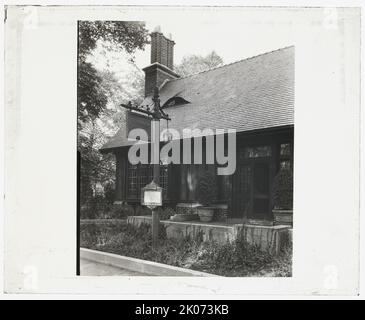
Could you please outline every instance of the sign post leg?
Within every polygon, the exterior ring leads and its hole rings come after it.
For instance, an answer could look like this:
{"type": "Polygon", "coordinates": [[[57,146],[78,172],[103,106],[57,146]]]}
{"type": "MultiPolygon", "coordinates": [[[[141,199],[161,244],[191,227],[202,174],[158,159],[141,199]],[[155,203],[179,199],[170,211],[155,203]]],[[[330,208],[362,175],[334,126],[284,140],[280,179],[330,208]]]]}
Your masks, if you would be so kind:
{"type": "Polygon", "coordinates": [[[158,208],[156,208],[152,210],[152,246],[153,248],[157,248],[158,239],[159,227],[159,213],[157,209],[158,208]]]}
{"type": "MultiPolygon", "coordinates": [[[[152,154],[153,176],[153,180],[157,186],[158,184],[159,186],[160,168],[159,161],[160,163],[159,154],[160,150],[159,149],[160,130],[159,125],[159,120],[153,119],[151,129],[152,154]]],[[[152,244],[154,248],[156,248],[158,240],[159,217],[157,209],[156,208],[152,210],[152,244]]]]}

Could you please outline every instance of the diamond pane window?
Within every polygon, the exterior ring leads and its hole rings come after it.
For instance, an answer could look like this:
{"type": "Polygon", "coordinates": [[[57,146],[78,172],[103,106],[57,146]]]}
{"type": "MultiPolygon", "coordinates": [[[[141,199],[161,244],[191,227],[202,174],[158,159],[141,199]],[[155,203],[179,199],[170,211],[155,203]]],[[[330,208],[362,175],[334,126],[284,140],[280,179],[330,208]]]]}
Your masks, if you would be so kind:
{"type": "Polygon", "coordinates": [[[280,147],[280,156],[290,156],[291,154],[291,147],[290,143],[284,143],[286,144],[281,144],[280,147]]]}
{"type": "Polygon", "coordinates": [[[280,168],[283,169],[290,169],[291,165],[290,164],[290,160],[284,160],[280,162],[280,168]]]}
{"type": "Polygon", "coordinates": [[[129,164],[128,169],[127,175],[128,187],[128,197],[132,198],[136,198],[138,193],[136,192],[138,191],[137,187],[138,182],[137,180],[138,166],[129,164]]]}
{"type": "Polygon", "coordinates": [[[259,146],[255,147],[248,147],[244,148],[242,152],[241,157],[246,158],[251,158],[266,157],[270,157],[272,153],[271,147],[269,146],[259,146]]]}

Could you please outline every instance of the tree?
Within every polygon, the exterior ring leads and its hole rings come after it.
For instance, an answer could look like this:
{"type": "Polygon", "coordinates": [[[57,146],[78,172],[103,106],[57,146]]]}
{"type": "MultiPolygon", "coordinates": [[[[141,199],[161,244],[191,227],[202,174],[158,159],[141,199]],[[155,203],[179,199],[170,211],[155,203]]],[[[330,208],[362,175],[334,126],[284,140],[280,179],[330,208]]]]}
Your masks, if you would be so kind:
{"type": "Polygon", "coordinates": [[[96,47],[98,41],[102,40],[105,47],[109,50],[126,50],[129,54],[133,54],[138,49],[143,49],[148,42],[148,31],[142,22],[116,21],[81,21],[79,24],[79,57],[81,60],[86,58],[96,47]]]}
{"type": "Polygon", "coordinates": [[[103,155],[99,151],[100,147],[105,143],[110,136],[114,134],[124,119],[124,111],[119,107],[120,103],[126,100],[131,100],[137,102],[142,91],[141,71],[133,63],[135,50],[142,49],[148,42],[148,32],[142,23],[136,22],[90,21],[79,22],[78,80],[78,150],[81,156],[81,163],[80,182],[81,192],[80,199],[82,204],[92,197],[96,185],[109,183],[114,180],[115,166],[115,160],[112,154],[103,155]],[[124,80],[112,71],[117,63],[112,61],[110,70],[104,70],[96,67],[96,61],[102,59],[109,60],[109,53],[114,51],[129,58],[129,63],[123,71],[124,80]],[[101,52],[97,52],[100,48],[104,48],[101,52]]]}
{"type": "Polygon", "coordinates": [[[210,70],[219,66],[223,65],[223,59],[214,51],[204,57],[199,55],[192,55],[184,56],[181,63],[179,65],[175,66],[175,70],[180,76],[184,77],[201,72],[210,70]]]}
{"type": "Polygon", "coordinates": [[[108,100],[107,94],[101,85],[102,79],[98,76],[97,71],[93,65],[87,61],[88,58],[100,42],[106,50],[125,50],[130,56],[130,58],[133,62],[133,55],[137,49],[143,49],[148,42],[148,32],[143,23],[137,22],[113,21],[80,21],[79,26],[78,77],[78,115],[80,121],[84,121],[88,118],[94,119],[98,117],[100,113],[105,110],[108,100]]]}

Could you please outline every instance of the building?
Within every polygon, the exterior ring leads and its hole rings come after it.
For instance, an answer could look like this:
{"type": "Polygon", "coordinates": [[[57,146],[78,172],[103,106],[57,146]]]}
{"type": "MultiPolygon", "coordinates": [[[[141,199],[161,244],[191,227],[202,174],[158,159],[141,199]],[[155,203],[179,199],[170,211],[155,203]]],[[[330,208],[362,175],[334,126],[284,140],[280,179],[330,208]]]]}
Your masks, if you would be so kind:
{"type": "MultiPolygon", "coordinates": [[[[271,223],[273,219],[273,206],[272,187],[274,178],[281,168],[293,169],[294,104],[294,47],[286,47],[190,76],[181,77],[173,71],[173,53],[175,42],[158,31],[151,33],[151,64],[143,69],[145,73],[145,96],[142,106],[147,107],[152,105],[153,88],[159,87],[161,106],[171,119],[167,126],[180,131],[185,128],[200,129],[235,129],[237,133],[236,140],[236,169],[233,175],[217,175],[216,182],[219,192],[214,204],[224,209],[228,220],[236,221],[247,220],[257,223],[271,223]]],[[[152,168],[148,165],[131,165],[128,161],[127,154],[132,142],[126,139],[130,130],[139,126],[148,127],[146,120],[142,115],[129,112],[126,124],[122,126],[115,136],[102,147],[101,152],[113,152],[117,158],[116,179],[116,200],[139,205],[141,188],[152,180],[152,168]]],[[[164,189],[164,204],[180,208],[193,208],[198,205],[197,185],[202,171],[214,169],[217,165],[195,164],[161,164],[160,184],[164,189]]],[[[161,131],[166,127],[166,122],[161,120],[161,131]]]]}

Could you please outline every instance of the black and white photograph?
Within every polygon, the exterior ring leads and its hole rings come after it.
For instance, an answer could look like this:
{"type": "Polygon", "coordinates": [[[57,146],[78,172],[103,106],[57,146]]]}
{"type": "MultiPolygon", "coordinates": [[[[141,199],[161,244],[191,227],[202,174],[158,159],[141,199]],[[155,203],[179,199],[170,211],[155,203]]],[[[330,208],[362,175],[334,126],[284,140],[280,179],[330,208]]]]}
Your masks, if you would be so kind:
{"type": "MultiPolygon", "coordinates": [[[[361,246],[360,193],[360,151],[365,139],[361,139],[361,5],[324,7],[264,5],[149,5],[48,5],[8,5],[4,7],[5,176],[4,191],[4,291],[7,296],[41,294],[120,297],[127,299],[150,297],[154,299],[194,299],[299,296],[356,296],[360,295],[361,246]]],[[[153,315],[146,305],[138,305],[130,312],[142,316],[153,315]]],[[[216,312],[232,312],[221,303],[216,312]]]]}
{"type": "MultiPolygon", "coordinates": [[[[240,43],[232,43],[242,55],[242,60],[225,63],[232,56],[223,56],[221,33],[215,33],[217,26],[201,29],[201,46],[179,44],[179,39],[164,31],[163,22],[150,30],[145,22],[105,21],[79,21],[78,93],[78,151],[80,155],[80,207],[81,275],[148,275],[165,276],[198,275],[291,277],[293,218],[294,78],[295,46],[275,47],[251,57],[245,57],[240,43]],[[204,39],[215,37],[213,50],[205,55],[204,39]],[[141,69],[135,57],[136,53],[148,64],[141,69]],[[99,263],[106,260],[121,267],[117,269],[99,263]],[[180,61],[176,61],[175,52],[179,52],[180,61]]],[[[185,27],[176,27],[183,36],[185,27]]],[[[225,32],[235,32],[228,27],[225,32]]]]}

